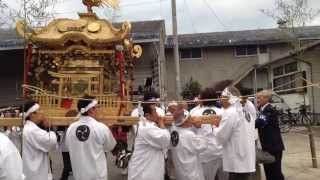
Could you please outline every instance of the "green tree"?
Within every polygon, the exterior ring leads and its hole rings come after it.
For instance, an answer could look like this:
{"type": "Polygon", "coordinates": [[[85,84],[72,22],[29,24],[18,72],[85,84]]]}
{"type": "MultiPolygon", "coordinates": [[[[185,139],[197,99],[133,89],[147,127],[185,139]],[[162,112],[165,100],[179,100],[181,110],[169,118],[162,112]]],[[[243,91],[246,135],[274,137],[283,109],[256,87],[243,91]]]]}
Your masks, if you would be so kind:
{"type": "Polygon", "coordinates": [[[181,95],[183,98],[184,99],[192,100],[200,94],[201,90],[201,85],[198,81],[194,80],[193,80],[192,76],[188,82],[187,82],[183,88],[182,93],[181,91],[181,95]]]}

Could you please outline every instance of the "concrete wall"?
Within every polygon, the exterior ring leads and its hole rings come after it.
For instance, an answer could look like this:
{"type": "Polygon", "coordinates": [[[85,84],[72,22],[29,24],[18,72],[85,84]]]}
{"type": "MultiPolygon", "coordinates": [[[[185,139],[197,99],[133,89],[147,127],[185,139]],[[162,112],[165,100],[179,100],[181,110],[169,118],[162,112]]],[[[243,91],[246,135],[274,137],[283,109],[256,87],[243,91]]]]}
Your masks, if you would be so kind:
{"type": "MultiPolygon", "coordinates": [[[[247,71],[252,65],[257,63],[257,56],[245,57],[234,57],[234,47],[219,47],[217,48],[202,48],[202,59],[188,60],[180,60],[181,79],[182,87],[189,81],[191,77],[199,82],[203,87],[207,87],[219,81],[227,79],[234,79],[247,71]]],[[[167,62],[168,86],[168,96],[173,97],[176,89],[175,86],[175,72],[174,67],[173,54],[172,50],[167,50],[166,55],[167,62]]]]}
{"type": "MultiPolygon", "coordinates": [[[[242,57],[236,57],[234,54],[234,47],[210,47],[202,49],[202,59],[190,60],[180,60],[181,79],[182,87],[191,77],[195,80],[199,81],[202,86],[205,87],[209,86],[219,81],[227,79],[233,79],[235,80],[248,71],[253,65],[258,63],[258,56],[242,57]]],[[[166,52],[167,70],[168,96],[169,98],[173,97],[176,89],[175,82],[175,73],[173,57],[173,53],[172,49],[167,49],[166,52]]],[[[270,57],[277,57],[287,52],[287,49],[283,43],[274,47],[270,45],[269,46],[270,57]]],[[[266,77],[262,77],[259,83],[263,87],[265,87],[266,77]]],[[[252,80],[246,79],[247,82],[252,80]]]]}
{"type": "MultiPolygon", "coordinates": [[[[308,81],[312,81],[314,83],[320,82],[320,46],[316,47],[308,50],[298,57],[298,58],[302,60],[303,61],[298,61],[298,71],[305,71],[306,73],[306,78],[308,81]]],[[[307,89],[307,93],[299,93],[285,94],[281,95],[289,105],[291,108],[295,108],[299,106],[299,104],[304,104],[311,105],[311,107],[316,113],[320,113],[320,101],[319,103],[320,95],[320,88],[318,87],[311,87],[307,89]]],[[[298,60],[291,58],[293,57],[288,57],[288,58],[272,64],[270,66],[272,71],[273,68],[278,66],[282,64],[286,64],[298,60]]],[[[271,77],[270,81],[271,83],[273,78],[271,72],[271,77]]]]}
{"type": "MultiPolygon", "coordinates": [[[[320,46],[318,46],[313,48],[306,51],[298,58],[303,61],[298,61],[298,71],[306,71],[306,79],[314,83],[320,83],[320,46]]],[[[307,105],[311,105],[311,110],[314,110],[315,113],[320,113],[320,87],[311,87],[307,89],[307,93],[296,93],[282,94],[280,95],[291,108],[296,108],[301,104],[306,103],[307,105]]],[[[292,62],[298,60],[291,58],[293,57],[289,57],[271,64],[264,68],[270,73],[264,72],[260,70],[258,72],[258,88],[273,88],[273,73],[272,71],[275,67],[292,62]]],[[[248,88],[252,88],[252,82],[253,74],[251,73],[240,82],[243,86],[248,88]]],[[[279,53],[277,49],[273,52],[279,53]]],[[[286,48],[279,48],[284,50],[286,48]]]]}
{"type": "MultiPolygon", "coordinates": [[[[257,72],[257,89],[267,89],[271,87],[271,85],[269,81],[269,74],[267,69],[265,68],[263,69],[258,69],[257,72]]],[[[243,79],[239,82],[240,85],[245,88],[252,89],[252,93],[253,91],[254,77],[254,73],[253,71],[249,74],[243,79]]]]}
{"type": "MultiPolygon", "coordinates": [[[[210,86],[216,82],[227,79],[237,79],[247,71],[255,64],[258,63],[258,56],[244,57],[234,57],[234,47],[211,47],[209,48],[202,48],[202,58],[200,59],[180,60],[181,82],[183,87],[186,82],[188,82],[191,77],[199,82],[204,87],[210,86]]],[[[320,112],[320,88],[309,88],[306,94],[285,94],[281,95],[289,105],[291,107],[296,107],[298,103],[302,104],[305,100],[306,104],[314,105],[315,112],[320,112]],[[314,95],[314,101],[312,98],[312,91],[314,95]]],[[[307,79],[312,80],[315,82],[320,82],[320,46],[312,50],[305,53],[303,58],[308,62],[312,63],[312,78],[311,75],[310,68],[308,64],[300,62],[298,66],[299,71],[307,71],[307,79]]],[[[258,70],[257,83],[258,89],[268,89],[273,87],[272,69],[277,66],[291,62],[296,60],[289,58],[285,59],[285,60],[274,63],[263,69],[258,70]]],[[[175,73],[172,49],[166,49],[166,63],[168,95],[169,99],[174,97],[176,88],[175,83],[175,73]]],[[[276,44],[274,45],[268,45],[270,60],[276,59],[278,57],[282,56],[288,52],[291,48],[286,44],[276,44]]],[[[242,86],[249,88],[253,88],[253,73],[250,73],[240,82],[242,86]]]]}
{"type": "MultiPolygon", "coordinates": [[[[308,63],[312,64],[311,65],[312,71],[312,75],[310,78],[310,80],[314,83],[319,83],[320,81],[320,45],[318,45],[318,46],[307,51],[304,54],[301,58],[302,59],[308,63]]],[[[314,106],[314,110],[316,113],[320,113],[320,87],[314,87],[312,88],[308,88],[308,92],[310,92],[310,104],[313,104],[314,106]],[[312,95],[313,93],[313,97],[312,99],[312,95]]],[[[311,76],[311,73],[309,73],[310,74],[311,76]]]]}
{"type": "Polygon", "coordinates": [[[283,44],[278,44],[268,45],[268,47],[270,55],[270,60],[276,59],[277,58],[285,53],[286,53],[290,50],[292,49],[287,45],[289,44],[285,43],[281,43],[283,44]]]}

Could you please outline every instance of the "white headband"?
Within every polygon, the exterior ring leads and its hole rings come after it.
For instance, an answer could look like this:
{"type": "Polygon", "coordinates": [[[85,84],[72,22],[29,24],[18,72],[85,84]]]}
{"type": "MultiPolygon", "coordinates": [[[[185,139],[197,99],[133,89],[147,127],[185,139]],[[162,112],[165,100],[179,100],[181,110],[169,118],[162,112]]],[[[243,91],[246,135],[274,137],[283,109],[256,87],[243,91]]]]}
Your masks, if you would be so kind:
{"type": "Polygon", "coordinates": [[[239,102],[239,98],[238,97],[233,95],[229,90],[228,88],[225,88],[222,93],[222,94],[220,95],[225,96],[229,98],[229,103],[231,104],[235,104],[238,100],[239,102]]]}
{"type": "Polygon", "coordinates": [[[153,97],[149,99],[148,98],[147,102],[154,102],[152,101],[156,102],[160,100],[161,99],[153,97]]]}
{"type": "Polygon", "coordinates": [[[173,106],[178,106],[178,103],[176,101],[172,101],[168,103],[168,107],[173,106]]]}
{"type": "Polygon", "coordinates": [[[98,101],[96,100],[94,100],[85,107],[80,109],[80,113],[83,114],[90,110],[91,108],[95,107],[98,103],[98,101]]]}
{"type": "Polygon", "coordinates": [[[31,113],[36,112],[38,109],[39,111],[40,105],[36,103],[36,104],[33,105],[28,111],[24,113],[24,117],[28,117],[31,113]]]}

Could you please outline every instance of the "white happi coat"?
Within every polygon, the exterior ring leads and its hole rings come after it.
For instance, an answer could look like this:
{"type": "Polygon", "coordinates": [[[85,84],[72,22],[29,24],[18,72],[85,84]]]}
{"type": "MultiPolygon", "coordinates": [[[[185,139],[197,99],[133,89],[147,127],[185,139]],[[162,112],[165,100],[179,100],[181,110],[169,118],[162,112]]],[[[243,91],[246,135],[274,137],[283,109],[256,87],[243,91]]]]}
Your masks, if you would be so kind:
{"type": "Polygon", "coordinates": [[[200,105],[198,105],[196,106],[190,110],[190,113],[191,115],[203,107],[200,105]]]}
{"type": "Polygon", "coordinates": [[[258,138],[258,132],[256,128],[255,129],[255,124],[257,117],[257,113],[256,109],[254,105],[251,101],[247,100],[243,107],[246,119],[247,120],[245,124],[247,129],[249,138],[248,147],[248,158],[249,164],[251,169],[255,169],[255,167],[253,168],[252,166],[256,164],[256,150],[255,152],[256,146],[255,142],[258,138]]]}
{"type": "Polygon", "coordinates": [[[255,139],[253,140],[258,140],[258,132],[256,128],[255,127],[255,122],[257,118],[257,111],[254,105],[251,101],[247,100],[246,103],[243,108],[244,108],[244,110],[248,112],[250,116],[250,126],[249,126],[251,134],[251,137],[255,139]]]}
{"type": "Polygon", "coordinates": [[[22,150],[23,168],[23,172],[25,176],[25,180],[48,180],[49,164],[48,152],[56,148],[57,146],[57,139],[56,134],[52,131],[48,132],[38,127],[34,122],[27,120],[24,126],[23,133],[23,146],[22,150]]]}
{"type": "Polygon", "coordinates": [[[20,153],[21,151],[21,141],[22,129],[19,127],[12,127],[10,133],[9,132],[8,136],[11,141],[17,148],[20,153]]]}
{"type": "MultiPolygon", "coordinates": [[[[131,150],[132,150],[133,145],[135,136],[136,128],[137,128],[136,125],[134,125],[127,134],[127,139],[128,149],[131,150]]],[[[165,111],[161,108],[156,106],[156,111],[158,115],[162,117],[163,116],[165,116],[165,111]]],[[[134,109],[133,110],[131,113],[131,117],[139,117],[139,111],[138,107],[134,109]]]]}
{"type": "Polygon", "coordinates": [[[105,125],[97,121],[93,118],[89,116],[81,116],[77,122],[72,123],[69,127],[67,131],[66,138],[66,144],[69,151],[73,173],[75,180],[107,180],[108,176],[107,165],[107,161],[105,153],[106,151],[110,151],[114,149],[116,142],[109,128],[105,125]]]}
{"type": "Polygon", "coordinates": [[[241,112],[237,110],[235,105],[232,105],[226,109],[223,109],[221,121],[219,127],[214,129],[217,139],[223,146],[223,169],[225,172],[242,173],[246,173],[255,172],[255,162],[252,161],[252,156],[255,152],[255,148],[249,145],[251,142],[250,133],[248,126],[249,126],[247,121],[245,118],[241,108],[240,107],[241,112]]]}
{"type": "Polygon", "coordinates": [[[170,144],[170,134],[168,130],[157,127],[155,123],[147,120],[144,120],[139,122],[136,139],[135,140],[134,151],[132,156],[129,162],[128,171],[128,180],[163,180],[165,171],[164,164],[164,155],[163,151],[169,148],[170,144]]]}
{"type": "Polygon", "coordinates": [[[202,167],[199,155],[201,153],[207,149],[208,145],[206,138],[197,135],[190,129],[176,127],[172,129],[178,132],[179,136],[179,141],[176,147],[172,147],[171,150],[172,154],[172,158],[176,172],[176,176],[177,180],[204,180],[204,176],[202,167]]]}
{"type": "MultiPolygon", "coordinates": [[[[206,163],[217,159],[222,158],[222,146],[221,144],[217,142],[216,136],[213,129],[217,127],[214,126],[209,124],[203,124],[202,123],[201,128],[196,129],[196,133],[201,136],[202,136],[206,139],[208,143],[208,147],[205,151],[200,154],[200,159],[202,163],[206,163]]],[[[205,110],[211,109],[215,111],[217,115],[221,115],[222,110],[218,108],[214,107],[210,107],[204,106],[193,112],[194,113],[190,115],[193,116],[202,116],[205,110]]]]}
{"type": "Polygon", "coordinates": [[[20,154],[14,144],[10,141],[8,137],[1,133],[0,134],[0,180],[23,180],[22,164],[22,160],[20,154]]]}

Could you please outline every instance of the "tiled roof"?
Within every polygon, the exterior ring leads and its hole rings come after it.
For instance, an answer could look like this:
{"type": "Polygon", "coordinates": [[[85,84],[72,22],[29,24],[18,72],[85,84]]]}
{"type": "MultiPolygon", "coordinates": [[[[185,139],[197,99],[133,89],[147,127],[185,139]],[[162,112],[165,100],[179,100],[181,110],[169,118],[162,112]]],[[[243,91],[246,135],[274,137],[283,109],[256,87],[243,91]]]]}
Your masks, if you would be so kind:
{"type": "MultiPolygon", "coordinates": [[[[287,34],[279,29],[259,29],[257,30],[234,31],[222,32],[203,33],[191,34],[187,34],[179,35],[179,46],[187,48],[188,47],[199,47],[222,46],[246,45],[255,44],[268,44],[286,42],[288,38],[287,34]]],[[[296,29],[296,35],[300,38],[320,38],[320,26],[310,26],[296,29]]],[[[166,47],[171,48],[172,46],[172,36],[168,36],[166,47]]]]}
{"type": "MultiPolygon", "coordinates": [[[[276,28],[274,29],[263,29],[251,30],[237,31],[217,32],[203,33],[189,34],[185,34],[179,35],[179,46],[183,48],[194,47],[226,46],[244,45],[257,44],[269,44],[286,42],[288,38],[285,38],[288,36],[281,30],[276,28]]],[[[132,22],[132,37],[134,41],[141,41],[146,40],[159,39],[160,32],[161,30],[161,26],[164,26],[164,20],[155,20],[153,21],[142,21],[132,22]]],[[[6,47],[14,47],[21,46],[23,42],[16,34],[15,30],[0,30],[0,49],[6,47]]],[[[320,38],[320,26],[309,26],[305,27],[296,29],[296,35],[300,38],[320,38]]],[[[172,36],[167,36],[166,47],[171,48],[173,47],[172,40],[172,36]]],[[[115,27],[120,27],[121,23],[119,22],[114,24],[115,27]]]]}

